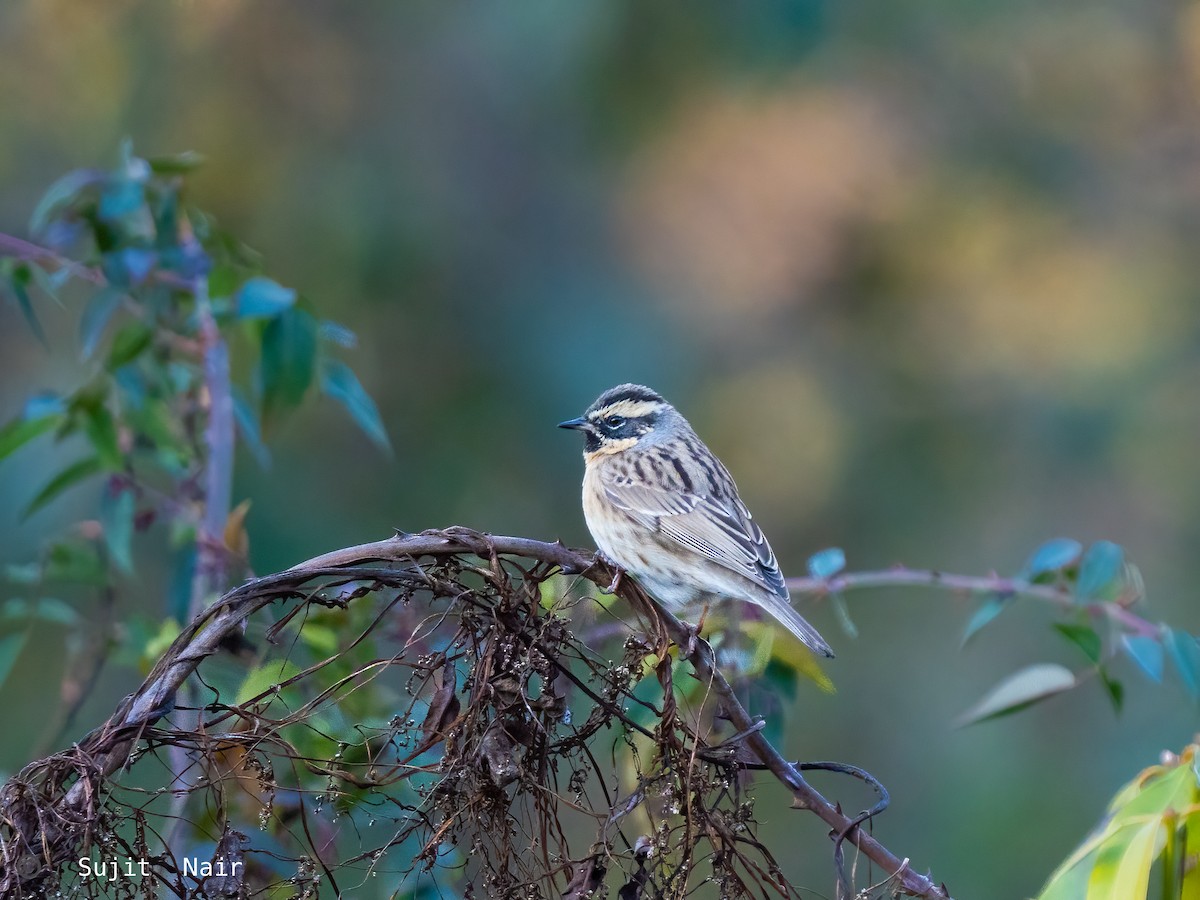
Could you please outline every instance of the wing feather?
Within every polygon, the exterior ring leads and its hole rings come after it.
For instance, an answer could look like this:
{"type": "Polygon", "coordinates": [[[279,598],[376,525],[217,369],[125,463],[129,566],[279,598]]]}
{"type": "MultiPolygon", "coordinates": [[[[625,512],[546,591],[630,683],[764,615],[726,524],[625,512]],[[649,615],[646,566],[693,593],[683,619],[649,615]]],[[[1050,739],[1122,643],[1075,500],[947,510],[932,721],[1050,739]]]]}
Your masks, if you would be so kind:
{"type": "Polygon", "coordinates": [[[635,483],[627,478],[615,477],[602,480],[609,500],[633,516],[646,526],[667,536],[732,571],[747,578],[783,600],[787,600],[789,595],[776,559],[763,533],[743,503],[736,496],[723,498],[675,489],[660,489],[644,482],[635,483]]]}

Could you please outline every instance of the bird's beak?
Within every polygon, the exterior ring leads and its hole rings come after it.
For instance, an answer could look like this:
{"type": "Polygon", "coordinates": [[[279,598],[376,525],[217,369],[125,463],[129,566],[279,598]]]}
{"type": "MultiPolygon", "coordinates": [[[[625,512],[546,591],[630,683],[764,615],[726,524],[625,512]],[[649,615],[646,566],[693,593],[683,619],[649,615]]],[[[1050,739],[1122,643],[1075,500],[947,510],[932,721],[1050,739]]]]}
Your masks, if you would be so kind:
{"type": "Polygon", "coordinates": [[[588,430],[590,426],[586,419],[581,416],[576,418],[564,421],[558,424],[559,428],[578,430],[588,430]]]}

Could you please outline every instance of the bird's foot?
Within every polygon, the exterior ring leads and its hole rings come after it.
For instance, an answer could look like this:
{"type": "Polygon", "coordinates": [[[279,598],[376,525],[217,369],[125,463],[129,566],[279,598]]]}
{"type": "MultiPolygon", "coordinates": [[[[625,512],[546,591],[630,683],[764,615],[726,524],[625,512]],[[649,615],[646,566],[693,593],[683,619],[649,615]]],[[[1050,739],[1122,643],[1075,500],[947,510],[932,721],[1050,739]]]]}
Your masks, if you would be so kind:
{"type": "Polygon", "coordinates": [[[678,646],[681,654],[684,658],[690,657],[697,649],[700,638],[709,610],[709,605],[705,604],[696,625],[686,622],[682,622],[686,635],[684,642],[678,646]]]}
{"type": "Polygon", "coordinates": [[[614,574],[612,579],[608,587],[599,587],[601,592],[610,595],[616,593],[621,584],[625,571],[622,567],[602,551],[597,551],[595,558],[597,562],[601,562],[613,570],[614,574]]]}
{"type": "Polygon", "coordinates": [[[690,658],[697,650],[701,627],[703,620],[699,624],[693,625],[687,622],[682,622],[685,632],[685,638],[683,642],[678,645],[681,657],[686,658],[690,658]]]}

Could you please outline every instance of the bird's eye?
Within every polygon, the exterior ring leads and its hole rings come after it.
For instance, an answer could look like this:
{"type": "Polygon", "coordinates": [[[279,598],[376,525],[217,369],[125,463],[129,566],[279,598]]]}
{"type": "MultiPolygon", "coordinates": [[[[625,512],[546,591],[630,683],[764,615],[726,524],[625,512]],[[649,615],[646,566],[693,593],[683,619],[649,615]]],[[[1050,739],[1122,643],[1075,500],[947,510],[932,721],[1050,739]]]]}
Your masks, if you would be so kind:
{"type": "Polygon", "coordinates": [[[625,417],[618,415],[610,415],[605,417],[604,422],[607,427],[615,429],[620,427],[625,424],[626,420],[625,417]]]}

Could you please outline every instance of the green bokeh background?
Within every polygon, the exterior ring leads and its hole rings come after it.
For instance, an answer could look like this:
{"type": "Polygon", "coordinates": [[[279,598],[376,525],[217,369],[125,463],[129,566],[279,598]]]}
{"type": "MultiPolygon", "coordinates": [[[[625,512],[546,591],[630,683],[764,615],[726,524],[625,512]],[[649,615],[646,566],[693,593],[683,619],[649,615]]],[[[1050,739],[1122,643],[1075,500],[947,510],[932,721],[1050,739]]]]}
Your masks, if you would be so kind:
{"type": "MultiPolygon", "coordinates": [[[[553,429],[616,381],[646,381],[674,401],[727,463],[790,574],[817,548],[841,545],[856,570],[902,563],[964,572],[1015,571],[1035,544],[1057,535],[1122,543],[1146,579],[1152,616],[1200,631],[1194,587],[1200,579],[1200,254],[1200,5],[1134,3],[722,2],[320,3],[309,0],[4,0],[0,15],[0,230],[19,235],[44,187],[68,168],[112,163],[125,135],[147,156],[194,148],[210,160],[193,182],[192,198],[267,257],[267,271],[360,334],[354,366],[379,403],[396,451],[384,459],[330,402],[313,403],[270,436],[275,462],[265,473],[241,458],[235,500],[251,497],[252,564],[264,574],[335,547],[448,523],[588,544],[578,501],[578,438],[553,429]]],[[[960,651],[968,601],[922,591],[885,591],[849,598],[861,635],[848,640],[826,604],[801,607],[836,646],[835,697],[802,688],[787,740],[790,755],[863,765],[890,787],[894,802],[875,834],[966,898],[1030,895],[1098,818],[1110,793],[1159,755],[1192,739],[1198,716],[1177,685],[1156,688],[1126,667],[1127,709],[1118,718],[1095,686],[1006,720],[954,731],[953,718],[1014,667],[1037,661],[1077,662],[1034,604],[1011,611],[960,651]]],[[[0,306],[0,414],[7,418],[30,391],[76,382],[75,311],[44,306],[50,351],[33,342],[15,307],[0,306]]],[[[17,512],[69,451],[25,452],[0,469],[0,562],[19,562],[96,500],[82,489],[22,525],[17,512]]],[[[26,762],[55,691],[63,655],[47,630],[1,690],[0,770],[26,762]]],[[[831,890],[828,844],[815,821],[764,798],[765,837],[801,883],[831,890]]],[[[99,722],[136,677],[110,668],[77,725],[79,733],[99,722]]],[[[141,611],[163,610],[150,576],[141,611]]]]}

